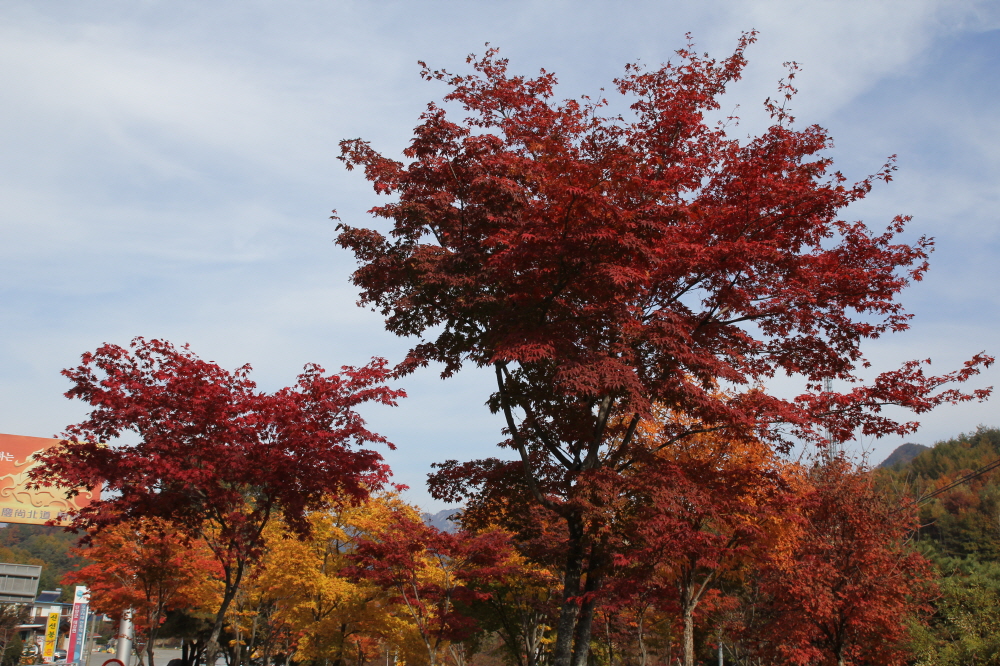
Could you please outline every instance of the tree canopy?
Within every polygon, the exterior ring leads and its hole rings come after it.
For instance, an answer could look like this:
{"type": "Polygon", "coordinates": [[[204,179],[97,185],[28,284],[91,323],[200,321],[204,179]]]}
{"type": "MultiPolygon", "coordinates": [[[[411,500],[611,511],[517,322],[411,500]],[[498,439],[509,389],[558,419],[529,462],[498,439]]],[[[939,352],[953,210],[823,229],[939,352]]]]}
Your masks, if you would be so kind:
{"type": "MultiPolygon", "coordinates": [[[[731,441],[760,439],[782,448],[794,438],[823,443],[827,431],[839,442],[858,432],[875,436],[913,432],[916,422],[895,420],[882,410],[888,403],[921,413],[943,403],[986,398],[988,390],[964,392],[947,385],[967,380],[993,359],[980,353],[955,372],[930,377],[916,360],[864,382],[863,341],[907,329],[909,317],[897,297],[908,284],[923,277],[933,243],[930,238],[903,239],[907,216],[897,216],[880,229],[839,218],[844,208],[866,197],[877,182],[892,179],[893,157],[874,174],[852,183],[832,165],[830,135],[816,124],[797,129],[789,110],[795,67],[766,106],[772,124],[757,137],[733,138],[725,121],[710,122],[728,85],[740,77],[754,33],[742,36],[733,55],[719,61],[697,53],[691,43],[659,69],[630,65],[614,83],[630,112],[615,115],[604,98],[556,100],[556,76],[544,70],[535,78],[513,75],[495,49],[468,60],[473,72],[464,75],[423,67],[422,77],[449,85],[443,105],[429,103],[401,162],[385,157],[362,139],[344,140],[341,157],[349,169],[361,167],[377,193],[394,197],[370,212],[392,225],[388,233],[341,223],[338,243],[352,251],[360,264],[353,276],[363,303],[382,312],[389,332],[418,339],[396,371],[401,374],[436,361],[448,377],[467,363],[493,369],[497,385],[487,404],[506,418],[505,445],[517,451],[524,486],[535,502],[560,515],[566,524],[563,601],[554,666],[586,664],[595,596],[610,556],[585,514],[608,499],[596,496],[590,478],[605,470],[626,474],[649,449],[664,449],[696,433],[722,430],[731,441]],[[806,390],[796,397],[775,396],[765,386],[776,375],[798,376],[806,390]],[[637,427],[664,409],[660,438],[651,445],[636,438],[637,427]],[[837,378],[848,390],[836,393],[822,390],[825,378],[837,378]]],[[[446,464],[434,482],[442,499],[493,492],[490,485],[508,465],[496,460],[446,464]]]]}
{"type": "Polygon", "coordinates": [[[357,502],[386,482],[388,469],[377,452],[363,445],[389,442],[369,429],[354,408],[367,401],[391,405],[405,393],[385,386],[388,373],[385,360],[376,359],[363,368],[344,367],[340,374],[327,375],[321,367],[308,364],[295,385],[270,394],[257,391],[248,364],[232,372],[164,341],[135,338],[129,348],[108,344],[83,356],[82,365],[62,372],[74,383],[66,396],[82,400],[94,407],[86,421],[68,427],[63,444],[38,456],[40,464],[30,472],[37,484],[92,488],[104,483],[106,498],[90,504],[72,516],[74,527],[98,532],[110,526],[148,518],[166,519],[181,534],[204,539],[224,571],[224,590],[208,649],[208,663],[213,663],[227,608],[239,588],[250,560],[258,556],[264,543],[263,532],[273,515],[279,514],[292,531],[303,536],[309,532],[308,512],[330,507],[331,498],[347,503],[357,502]],[[120,440],[127,435],[137,438],[137,443],[120,440]]]}

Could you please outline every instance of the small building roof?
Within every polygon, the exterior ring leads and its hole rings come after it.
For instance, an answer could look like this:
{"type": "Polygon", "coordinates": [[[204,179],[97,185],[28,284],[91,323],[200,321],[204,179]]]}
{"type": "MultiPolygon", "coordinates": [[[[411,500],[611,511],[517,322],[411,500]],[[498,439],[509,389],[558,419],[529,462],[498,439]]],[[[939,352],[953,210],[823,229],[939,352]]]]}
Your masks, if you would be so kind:
{"type": "Polygon", "coordinates": [[[59,598],[63,592],[59,589],[55,590],[49,590],[40,592],[35,602],[37,604],[59,604],[59,598]]]}

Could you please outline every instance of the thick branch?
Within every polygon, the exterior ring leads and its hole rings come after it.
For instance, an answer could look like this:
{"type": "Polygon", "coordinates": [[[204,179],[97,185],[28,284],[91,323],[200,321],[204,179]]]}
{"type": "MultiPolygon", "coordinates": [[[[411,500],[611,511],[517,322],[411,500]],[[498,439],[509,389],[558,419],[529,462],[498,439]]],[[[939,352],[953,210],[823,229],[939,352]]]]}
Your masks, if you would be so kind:
{"type": "MultiPolygon", "coordinates": [[[[573,469],[573,464],[563,451],[552,441],[542,428],[539,420],[535,414],[528,405],[520,405],[524,409],[528,418],[528,421],[544,447],[568,469],[573,469]]],[[[511,377],[509,372],[504,365],[502,369],[504,376],[508,381],[511,377]]]]}
{"type": "Polygon", "coordinates": [[[601,401],[600,407],[593,437],[589,447],[587,455],[582,465],[582,469],[591,469],[596,466],[601,443],[603,439],[614,403],[612,396],[605,396],[601,401]]]}
{"type": "Polygon", "coordinates": [[[545,507],[554,510],[554,504],[543,495],[538,487],[537,481],[532,470],[526,446],[518,430],[514,420],[509,399],[507,395],[506,388],[503,378],[505,364],[495,364],[498,387],[502,407],[513,442],[518,451],[521,458],[525,476],[530,491],[537,501],[545,507]]]}
{"type": "MultiPolygon", "coordinates": [[[[728,426],[723,425],[710,428],[701,428],[686,431],[668,439],[667,441],[653,448],[652,451],[657,452],[666,448],[685,438],[693,435],[713,432],[727,428],[728,426]]],[[[635,462],[635,458],[627,458],[614,468],[619,471],[629,468],[635,462]]],[[[624,452],[625,448],[621,447],[618,452],[624,452]]]]}

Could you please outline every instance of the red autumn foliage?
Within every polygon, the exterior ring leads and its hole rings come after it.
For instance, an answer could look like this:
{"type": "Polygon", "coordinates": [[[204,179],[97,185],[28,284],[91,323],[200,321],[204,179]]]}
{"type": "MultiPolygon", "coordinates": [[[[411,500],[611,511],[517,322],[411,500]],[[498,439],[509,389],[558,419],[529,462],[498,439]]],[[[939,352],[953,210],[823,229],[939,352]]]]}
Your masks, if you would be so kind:
{"type": "MultiPolygon", "coordinates": [[[[630,115],[613,114],[603,99],[556,100],[554,74],[543,71],[535,79],[511,74],[495,50],[469,60],[474,72],[465,76],[423,68],[424,78],[451,86],[444,102],[467,113],[456,122],[443,106],[430,104],[404,153],[407,164],[383,156],[361,139],[343,141],[341,156],[348,168],[361,167],[377,193],[396,197],[371,213],[391,223],[390,235],[341,223],[338,244],[353,251],[360,265],[353,276],[363,303],[382,311],[388,331],[418,338],[398,373],[438,361],[447,377],[467,363],[494,369],[497,385],[489,406],[506,417],[506,442],[521,457],[524,494],[562,517],[567,527],[562,569],[565,584],[553,666],[586,665],[593,609],[580,601],[596,591],[610,555],[599,536],[590,531],[583,479],[604,467],[620,474],[636,463],[635,431],[657,404],[685,417],[669,423],[657,447],[664,448],[693,433],[724,428],[727,438],[785,443],[788,434],[820,442],[827,427],[842,441],[858,430],[869,435],[912,433],[915,422],[898,422],[881,411],[889,403],[921,413],[943,403],[986,398],[988,389],[966,393],[946,387],[976,374],[993,359],[979,353],[957,372],[929,377],[917,361],[863,383],[858,371],[869,366],[860,349],[863,341],[907,329],[909,318],[896,296],[926,272],[931,239],[901,240],[908,217],[895,217],[882,231],[838,218],[843,208],[866,197],[876,182],[892,180],[892,160],[873,175],[852,184],[831,165],[829,134],[817,125],[797,129],[785,105],[794,93],[790,79],[779,86],[785,101],[764,103],[774,122],[761,135],[743,140],[706,118],[720,109],[718,99],[741,74],[753,33],[743,36],[734,54],[720,62],[698,54],[690,44],[674,61],[651,71],[631,64],[614,86],[630,103],[630,115]],[[808,392],[793,399],[770,395],[762,386],[778,373],[803,377],[808,392]],[[822,392],[822,380],[832,376],[853,387],[845,393],[822,392]]],[[[482,493],[499,461],[482,461],[470,467],[474,482],[461,481],[457,462],[439,472],[441,496],[482,493]]]]}
{"type": "Polygon", "coordinates": [[[808,486],[798,499],[802,527],[788,558],[763,559],[757,582],[761,594],[753,614],[763,620],[746,632],[759,655],[794,665],[884,664],[888,666],[906,664],[910,655],[906,648],[907,620],[928,613],[933,577],[927,560],[905,544],[916,528],[916,506],[893,503],[875,485],[871,475],[840,459],[811,471],[808,486]]]}
{"type": "MultiPolygon", "coordinates": [[[[480,591],[481,583],[500,579],[515,569],[514,553],[506,533],[496,530],[473,534],[467,532],[449,533],[425,524],[415,515],[396,513],[390,523],[379,533],[359,542],[351,558],[355,564],[351,575],[374,583],[397,594],[399,600],[408,610],[426,647],[430,666],[438,663],[440,651],[445,648],[458,649],[452,644],[462,641],[477,629],[476,620],[468,613],[469,605],[483,601],[486,593],[480,591]]],[[[453,655],[456,663],[462,663],[458,655],[453,655]]]]}
{"type": "Polygon", "coordinates": [[[74,528],[93,531],[144,518],[168,519],[181,533],[205,539],[223,568],[224,592],[209,645],[208,662],[212,663],[226,611],[241,582],[249,562],[258,555],[263,544],[262,530],[277,512],[294,532],[307,534],[306,512],[326,508],[332,495],[347,501],[360,501],[386,481],[388,470],[378,453],[360,446],[387,441],[368,429],[354,408],[367,401],[391,405],[405,393],[384,386],[388,373],[385,360],[376,359],[363,368],[344,367],[340,374],[327,375],[318,365],[307,365],[295,385],[270,394],[258,391],[247,365],[231,372],[198,357],[186,347],[179,349],[164,341],[135,338],[129,349],[109,344],[83,356],[81,366],[62,371],[75,385],[65,395],[88,402],[93,408],[87,420],[67,428],[63,445],[39,455],[40,465],[30,472],[36,484],[75,488],[104,484],[106,498],[88,505],[72,517],[74,528]]]}
{"type": "Polygon", "coordinates": [[[671,459],[649,458],[628,481],[634,507],[623,527],[627,546],[616,548],[618,571],[608,593],[613,603],[654,608],[678,618],[684,666],[695,664],[694,630],[697,618],[710,608],[732,603],[720,598],[720,586],[729,576],[741,576],[765,555],[774,556],[775,543],[784,539],[794,495],[782,475],[781,464],[769,457],[720,445],[712,446],[696,445],[671,459]]]}

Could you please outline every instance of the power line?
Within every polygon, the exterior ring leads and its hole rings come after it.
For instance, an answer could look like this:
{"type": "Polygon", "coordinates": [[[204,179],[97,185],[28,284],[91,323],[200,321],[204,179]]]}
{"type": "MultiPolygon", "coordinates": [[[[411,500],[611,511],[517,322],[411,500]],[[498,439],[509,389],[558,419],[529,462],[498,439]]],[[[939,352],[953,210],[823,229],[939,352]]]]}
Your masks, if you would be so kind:
{"type": "Polygon", "coordinates": [[[920,505],[941,494],[953,488],[965,483],[994,469],[1000,467],[1000,458],[999,458],[985,465],[941,488],[922,496],[915,501],[916,505],[920,505]]]}

